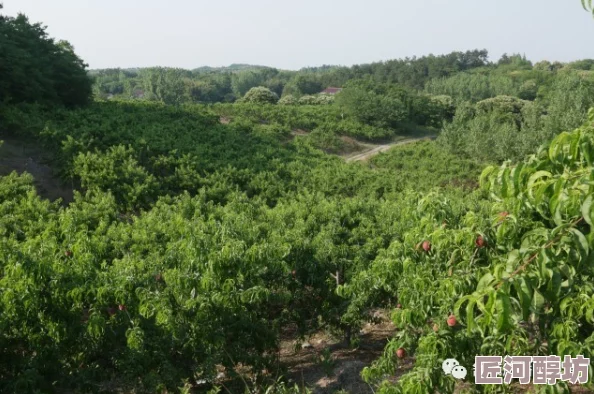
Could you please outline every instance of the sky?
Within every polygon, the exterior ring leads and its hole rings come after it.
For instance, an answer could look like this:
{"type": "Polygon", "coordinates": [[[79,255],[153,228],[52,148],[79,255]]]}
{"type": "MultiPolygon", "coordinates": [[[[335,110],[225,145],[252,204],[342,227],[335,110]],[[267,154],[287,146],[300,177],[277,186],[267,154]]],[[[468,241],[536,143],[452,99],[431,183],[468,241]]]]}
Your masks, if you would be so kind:
{"type": "Polygon", "coordinates": [[[582,8],[579,0],[304,0],[297,1],[271,0],[0,0],[5,5],[2,13],[13,16],[20,12],[28,16],[31,22],[43,22],[52,37],[69,41],[90,68],[167,66],[191,69],[203,66],[224,66],[236,63],[254,64],[294,70],[304,67],[327,65],[352,65],[392,59],[475,49],[488,49],[491,60],[497,60],[504,53],[522,53],[532,61],[555,60],[566,62],[586,58],[594,58],[594,17],[582,8]]]}

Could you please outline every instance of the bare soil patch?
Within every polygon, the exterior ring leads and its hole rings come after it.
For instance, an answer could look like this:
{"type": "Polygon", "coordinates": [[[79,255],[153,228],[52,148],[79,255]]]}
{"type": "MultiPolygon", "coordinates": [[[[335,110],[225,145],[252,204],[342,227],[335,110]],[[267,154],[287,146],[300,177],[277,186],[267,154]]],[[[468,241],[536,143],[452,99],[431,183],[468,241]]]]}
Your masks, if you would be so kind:
{"type": "Polygon", "coordinates": [[[302,387],[304,386],[310,389],[316,394],[333,393],[340,390],[353,394],[366,394],[374,392],[362,379],[360,375],[361,371],[375,360],[380,357],[388,340],[393,336],[396,329],[385,313],[378,312],[379,319],[377,323],[368,323],[362,329],[359,336],[360,341],[357,348],[352,348],[340,338],[325,332],[318,332],[307,339],[300,350],[295,349],[296,341],[287,339],[281,343],[280,356],[281,363],[288,371],[286,378],[302,387]]]}
{"type": "Polygon", "coordinates": [[[291,135],[295,136],[300,135],[305,135],[309,134],[309,132],[305,130],[296,128],[298,129],[294,129],[291,131],[291,135]]]}
{"type": "Polygon", "coordinates": [[[0,147],[0,176],[4,176],[9,174],[14,171],[20,174],[26,172],[30,174],[34,177],[34,184],[39,195],[52,201],[60,199],[64,205],[69,204],[73,199],[73,186],[65,184],[54,172],[49,164],[51,160],[51,155],[32,142],[17,138],[0,136],[3,143],[0,147]]]}

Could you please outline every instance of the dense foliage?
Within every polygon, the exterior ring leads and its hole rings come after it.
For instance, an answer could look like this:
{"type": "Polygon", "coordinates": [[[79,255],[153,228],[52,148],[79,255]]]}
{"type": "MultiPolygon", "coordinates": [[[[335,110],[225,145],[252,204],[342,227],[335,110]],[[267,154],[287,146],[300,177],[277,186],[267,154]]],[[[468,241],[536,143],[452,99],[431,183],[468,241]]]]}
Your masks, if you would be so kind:
{"type": "Polygon", "coordinates": [[[549,86],[543,85],[539,90],[538,98],[533,101],[523,100],[517,97],[504,95],[485,99],[476,103],[466,102],[459,104],[452,122],[446,124],[439,139],[441,143],[451,151],[484,160],[499,161],[510,159],[517,160],[534,151],[544,142],[549,141],[556,135],[565,130],[573,130],[585,121],[588,109],[594,105],[594,79],[590,76],[581,76],[577,73],[567,72],[556,76],[549,86]]]}
{"type": "Polygon", "coordinates": [[[273,92],[269,89],[264,87],[254,87],[249,90],[244,96],[241,100],[243,102],[259,104],[276,104],[279,99],[277,94],[273,92]]]}
{"type": "Polygon", "coordinates": [[[534,64],[523,56],[505,54],[496,62],[489,62],[487,51],[471,51],[436,57],[432,56],[345,68],[325,67],[301,70],[297,72],[281,71],[264,67],[243,67],[227,69],[200,69],[192,71],[167,69],[107,70],[95,72],[98,83],[94,87],[99,96],[106,97],[107,91],[100,93],[102,84],[107,84],[112,99],[125,97],[175,104],[187,102],[215,103],[214,111],[235,124],[287,135],[296,129],[311,134],[306,137],[299,136],[312,146],[331,153],[343,153],[359,149],[358,145],[344,137],[373,141],[387,141],[399,135],[429,128],[445,129],[439,143],[454,154],[469,156],[479,161],[519,160],[562,131],[574,129],[585,120],[587,111],[594,103],[594,61],[587,59],[565,64],[545,61],[534,64]],[[333,85],[342,87],[342,91],[336,95],[320,94],[322,88],[333,85]],[[278,103],[278,107],[256,105],[278,103]],[[242,102],[240,106],[224,102],[242,102]]]}
{"type": "Polygon", "coordinates": [[[177,387],[185,379],[214,378],[219,367],[251,366],[252,374],[273,366],[281,328],[296,324],[303,334],[326,324],[352,334],[370,307],[400,303],[404,306],[394,314],[395,323],[404,330],[387,347],[386,355],[364,374],[373,384],[397,365],[393,351],[401,346],[426,357],[395,387],[386,384],[382,390],[426,390],[422,387],[452,388],[454,382],[437,373],[442,357],[454,356],[466,362],[475,354],[538,354],[556,351],[589,355],[588,340],[573,322],[588,327],[587,310],[568,312],[571,299],[587,300],[589,289],[579,287],[591,273],[581,261],[589,256],[589,218],[579,220],[592,202],[577,175],[590,176],[592,126],[558,137],[550,147],[517,167],[506,164],[498,171],[487,169],[481,178],[492,198],[479,191],[471,198],[453,189],[422,196],[414,192],[401,192],[409,185],[418,191],[440,185],[472,187],[478,166],[462,162],[430,142],[401,147],[372,160],[373,170],[277,142],[259,165],[254,151],[274,143],[275,139],[225,126],[187,108],[105,103],[84,110],[39,112],[36,108],[13,109],[10,122],[15,129],[19,121],[39,127],[20,130],[48,141],[60,141],[62,166],[80,179],[87,190],[65,209],[38,198],[28,177],[14,174],[2,178],[2,319],[3,361],[0,369],[6,390],[52,389],[48,376],[61,377],[60,385],[89,389],[112,378],[121,386],[138,378],[146,390],[177,387]],[[201,146],[184,143],[184,130],[207,139],[210,148],[217,146],[217,135],[227,130],[219,145],[227,151],[225,161],[248,156],[252,165],[243,172],[239,163],[222,172],[219,165],[206,166],[221,153],[196,159],[201,146]],[[450,331],[441,326],[451,312],[468,329],[450,331]],[[529,264],[500,288],[488,290],[530,260],[529,264]],[[107,125],[101,143],[88,133],[102,124],[107,125]],[[430,254],[418,250],[419,241],[431,240],[430,254]],[[429,318],[441,327],[436,334],[426,322],[429,318]],[[474,243],[479,235],[487,241],[482,249],[474,243]],[[549,343],[551,348],[537,350],[534,343],[549,343]],[[41,123],[34,119],[35,113],[53,121],[41,123]],[[158,125],[155,132],[145,131],[148,123],[158,125]],[[231,135],[239,139],[238,145],[227,144],[231,135]],[[435,162],[448,171],[436,174],[435,162]],[[563,261],[568,267],[555,266],[552,261],[563,261]],[[514,344],[503,350],[497,343],[514,344]],[[560,286],[557,277],[570,281],[560,286]]]}
{"type": "Polygon", "coordinates": [[[429,141],[424,141],[396,147],[385,153],[380,154],[370,159],[371,165],[375,168],[388,169],[395,173],[406,174],[414,179],[414,190],[427,190],[436,185],[444,187],[459,187],[471,189],[475,188],[482,168],[475,160],[468,159],[452,154],[429,141]]]}
{"type": "MultiPolygon", "coordinates": [[[[445,77],[464,71],[488,65],[488,55],[486,50],[476,50],[465,52],[454,52],[448,55],[436,56],[432,55],[419,58],[410,58],[350,67],[325,66],[317,68],[306,68],[296,72],[258,66],[232,66],[220,69],[204,68],[189,70],[172,69],[168,71],[158,68],[121,70],[117,69],[94,70],[92,74],[96,79],[95,92],[99,97],[118,96],[129,98],[147,98],[144,93],[152,87],[146,83],[146,75],[155,75],[152,79],[165,72],[178,75],[181,84],[185,85],[186,99],[195,102],[208,103],[233,101],[242,97],[253,87],[263,86],[268,88],[279,96],[291,95],[298,97],[320,93],[324,88],[332,86],[340,87],[350,80],[369,78],[380,83],[400,84],[411,89],[422,89],[425,82],[432,78],[445,77]]],[[[171,86],[164,79],[159,88],[166,90],[171,86]]]]}
{"type": "MultiPolygon", "coordinates": [[[[281,328],[296,324],[302,334],[327,325],[350,332],[340,319],[347,305],[335,292],[337,284],[330,275],[339,272],[341,284],[372,261],[381,247],[387,247],[396,232],[397,213],[405,207],[396,193],[416,183],[409,172],[388,176],[389,170],[371,170],[323,155],[296,141],[286,146],[282,136],[218,123],[216,117],[194,107],[170,107],[157,104],[99,103],[83,110],[43,110],[34,106],[10,107],[2,121],[18,134],[36,138],[54,152],[64,176],[77,178],[85,190],[66,209],[38,198],[27,175],[2,177],[2,259],[2,341],[7,363],[0,366],[5,390],[50,389],[48,377],[63,377],[61,384],[89,388],[94,382],[120,376],[124,382],[138,376],[146,390],[174,386],[184,379],[216,376],[216,366],[247,365],[256,373],[272,363],[281,328]]],[[[437,185],[437,180],[426,182],[426,189],[437,185]]],[[[427,176],[425,168],[417,176],[427,176]]]]}
{"type": "Polygon", "coordinates": [[[84,62],[74,53],[73,47],[66,41],[56,41],[48,36],[42,24],[31,24],[25,15],[20,14],[16,17],[0,16],[0,85],[0,101],[16,103],[27,102],[59,103],[68,106],[75,106],[87,104],[91,96],[91,81],[87,75],[84,62]]]}
{"type": "MultiPolygon", "coordinates": [[[[454,357],[471,370],[475,355],[539,355],[562,354],[592,356],[593,298],[592,279],[592,202],[594,197],[591,182],[594,148],[594,109],[588,123],[571,133],[560,133],[548,147],[517,164],[505,163],[500,167],[488,166],[481,175],[481,184],[485,194],[479,194],[464,201],[451,201],[437,194],[418,199],[417,207],[401,218],[411,225],[369,267],[340,289],[340,293],[353,299],[347,317],[358,318],[364,306],[390,301],[402,304],[391,316],[400,331],[387,346],[384,356],[363,373],[368,381],[379,383],[396,370],[400,362],[396,356],[396,349],[403,347],[417,358],[414,368],[395,385],[386,380],[381,386],[380,393],[422,393],[434,390],[452,391],[456,383],[454,379],[443,375],[439,367],[444,358],[454,357]],[[457,320],[453,327],[445,323],[452,314],[457,320]],[[421,242],[430,241],[430,248],[421,248],[421,242]]],[[[493,392],[502,387],[477,386],[465,388],[466,392],[493,392]]],[[[559,383],[556,389],[563,389],[565,384],[559,383]]]]}

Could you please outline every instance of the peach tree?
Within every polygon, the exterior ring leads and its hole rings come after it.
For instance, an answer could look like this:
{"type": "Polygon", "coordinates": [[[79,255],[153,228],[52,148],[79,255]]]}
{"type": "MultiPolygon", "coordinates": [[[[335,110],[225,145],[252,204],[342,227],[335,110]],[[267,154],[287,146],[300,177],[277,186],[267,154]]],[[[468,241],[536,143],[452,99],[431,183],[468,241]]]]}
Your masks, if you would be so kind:
{"type": "MultiPolygon", "coordinates": [[[[590,357],[594,348],[594,288],[592,281],[594,274],[594,236],[591,229],[594,219],[594,109],[587,124],[572,132],[561,133],[548,145],[518,164],[506,163],[499,167],[486,167],[480,178],[481,190],[464,202],[448,201],[440,193],[419,198],[417,207],[406,220],[411,222],[410,228],[350,283],[339,289],[340,294],[353,300],[346,318],[357,319],[369,305],[388,299],[401,305],[391,315],[398,332],[385,348],[384,355],[362,373],[369,382],[378,385],[381,393],[397,393],[452,392],[457,387],[455,379],[441,372],[441,363],[448,358],[455,358],[470,371],[466,381],[474,381],[472,371],[475,355],[566,355],[590,357]],[[391,378],[404,363],[396,354],[399,348],[404,348],[415,365],[394,384],[391,378]]],[[[458,389],[470,392],[504,392],[510,389],[506,386],[478,386],[458,384],[458,389]]],[[[565,382],[542,390],[570,390],[565,382]]]]}

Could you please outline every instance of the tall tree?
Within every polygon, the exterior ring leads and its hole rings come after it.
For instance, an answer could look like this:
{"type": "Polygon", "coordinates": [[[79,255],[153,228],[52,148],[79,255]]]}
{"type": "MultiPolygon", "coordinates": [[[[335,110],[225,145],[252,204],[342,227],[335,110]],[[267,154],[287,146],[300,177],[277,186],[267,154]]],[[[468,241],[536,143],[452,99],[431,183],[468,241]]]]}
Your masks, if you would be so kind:
{"type": "Polygon", "coordinates": [[[65,41],[56,42],[46,34],[46,28],[40,24],[31,24],[25,15],[21,14],[15,17],[0,16],[0,83],[0,95],[6,100],[13,102],[28,102],[57,103],[69,106],[83,105],[89,102],[92,91],[92,80],[88,77],[86,69],[87,65],[76,55],[71,44],[65,41]]]}
{"type": "Polygon", "coordinates": [[[184,102],[189,96],[189,92],[190,88],[185,84],[184,79],[186,71],[179,69],[175,69],[157,67],[153,68],[145,69],[140,72],[143,87],[147,96],[151,99],[160,101],[166,104],[178,105],[184,102]]]}

